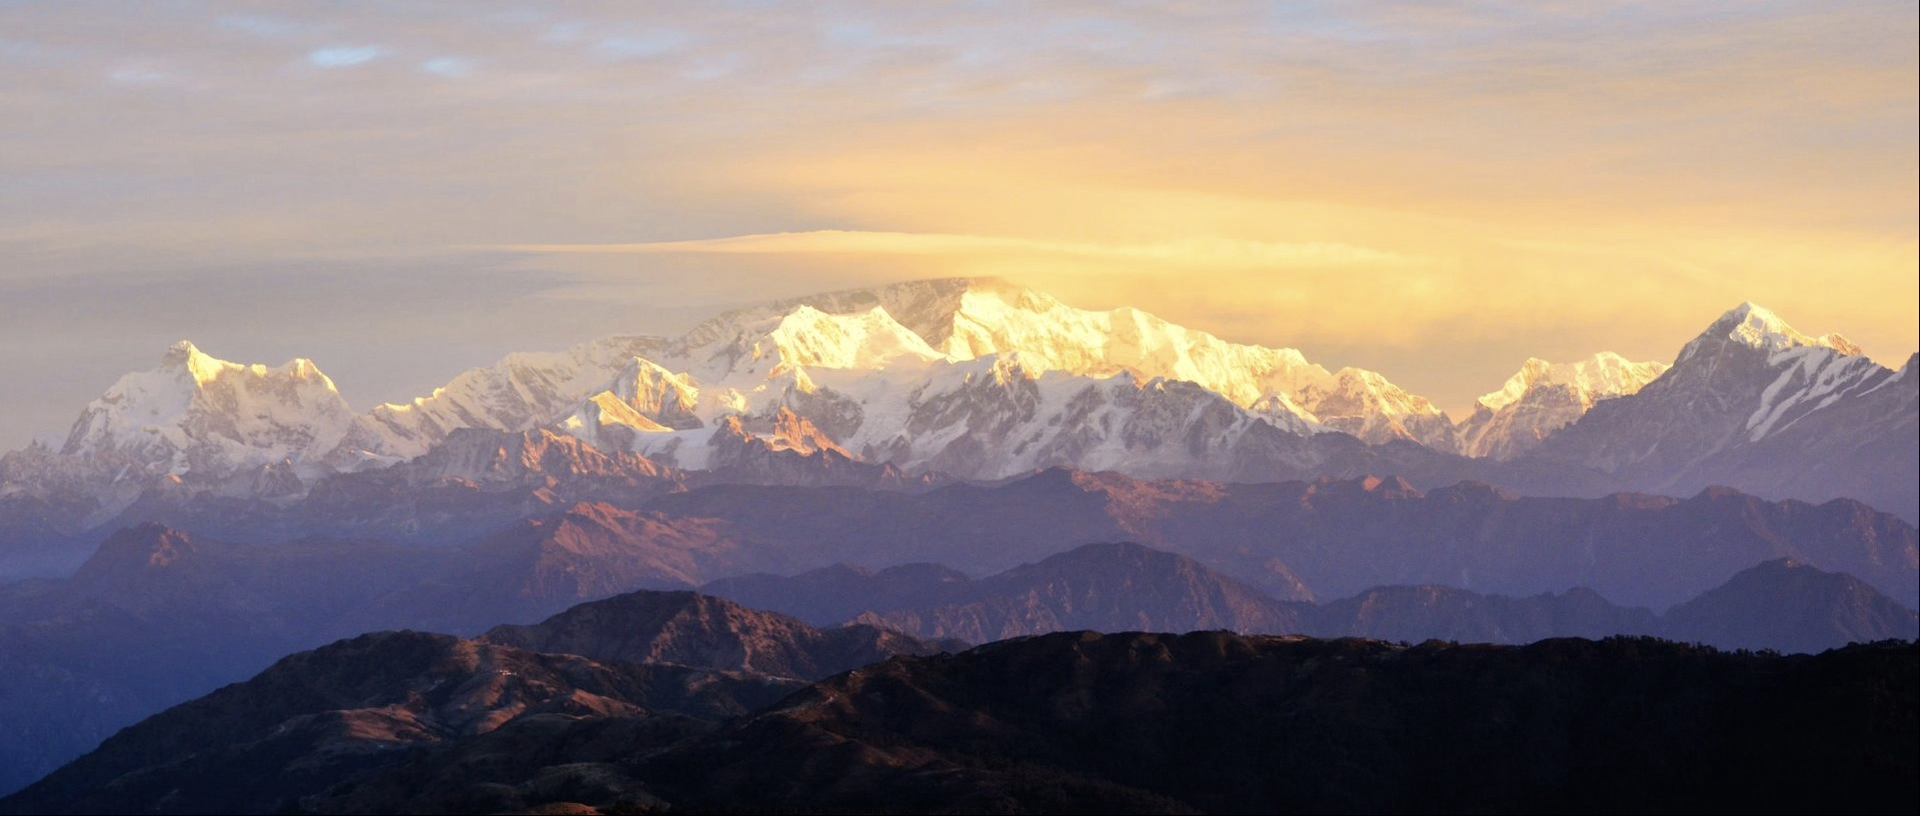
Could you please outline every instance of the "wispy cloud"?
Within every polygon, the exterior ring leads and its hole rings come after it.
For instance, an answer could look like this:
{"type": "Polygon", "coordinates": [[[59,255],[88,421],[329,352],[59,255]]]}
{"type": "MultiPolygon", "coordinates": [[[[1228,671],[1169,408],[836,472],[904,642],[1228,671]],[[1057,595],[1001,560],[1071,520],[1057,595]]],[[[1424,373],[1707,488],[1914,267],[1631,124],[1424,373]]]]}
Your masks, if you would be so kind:
{"type": "Polygon", "coordinates": [[[465,77],[472,73],[475,66],[473,60],[457,57],[436,57],[422,63],[421,70],[431,74],[447,78],[460,78],[465,77]]]}
{"type": "Polygon", "coordinates": [[[144,68],[120,68],[109,74],[110,78],[116,82],[132,85],[149,85],[164,81],[168,78],[166,74],[156,70],[144,68]]]}
{"type": "Polygon", "coordinates": [[[311,65],[322,68],[341,68],[357,66],[374,61],[386,54],[385,49],[377,46],[334,46],[311,51],[306,58],[311,65]]]}
{"type": "Polygon", "coordinates": [[[218,17],[216,23],[220,28],[241,32],[257,36],[275,38],[288,36],[301,32],[305,27],[292,21],[258,14],[242,14],[218,17]]]}
{"type": "Polygon", "coordinates": [[[1287,243],[1208,237],[1146,243],[1101,243],[974,235],[838,230],[743,235],[711,239],[614,244],[525,244],[486,248],[518,252],[647,254],[664,253],[774,254],[859,254],[948,256],[968,254],[1010,254],[1062,256],[1175,264],[1195,268],[1240,267],[1285,268],[1303,266],[1400,266],[1416,263],[1415,259],[1392,253],[1341,244],[1319,243],[1287,243]]]}
{"type": "Polygon", "coordinates": [[[600,40],[593,49],[601,55],[616,59],[656,57],[681,50],[688,42],[687,34],[675,31],[658,31],[640,34],[608,37],[600,40]]]}
{"type": "MultiPolygon", "coordinates": [[[[523,248],[497,259],[526,281],[488,278],[462,290],[473,311],[500,317],[531,296],[549,311],[516,344],[562,348],[595,331],[658,331],[638,310],[669,302],[707,305],[925,275],[1004,274],[1094,308],[1128,303],[1241,340],[1299,346],[1334,363],[1366,364],[1448,404],[1467,405],[1531,354],[1563,359],[1607,348],[1641,357],[1669,356],[1703,319],[1752,298],[1816,330],[1841,330],[1884,358],[1905,359],[1920,337],[1920,11],[1911,3],[1421,3],[635,4],[628,1],[270,4],[223,0],[126,8],[113,0],[0,5],[0,283],[153,274],[173,281],[179,304],[238,302],[216,289],[258,275],[257,290],[325,268],[459,266],[481,245],[523,248]],[[605,318],[588,326],[553,316],[591,309],[605,318]],[[244,269],[217,280],[180,271],[244,269]]],[[[127,310],[126,331],[178,337],[181,317],[290,345],[329,342],[315,322],[289,327],[225,311],[127,310]]],[[[33,354],[113,341],[109,331],[41,321],[33,354]]],[[[492,327],[438,310],[445,350],[490,342],[492,327]]],[[[343,276],[339,303],[380,300],[379,279],[343,276]]],[[[0,395],[0,421],[22,400],[85,401],[92,393],[0,395]]],[[[403,309],[367,317],[369,332],[414,331],[403,309]]],[[[6,367],[21,354],[0,354],[0,382],[25,381],[6,367]]],[[[485,359],[446,356],[444,371],[485,359]]],[[[63,289],[34,307],[55,314],[63,289]]]]}

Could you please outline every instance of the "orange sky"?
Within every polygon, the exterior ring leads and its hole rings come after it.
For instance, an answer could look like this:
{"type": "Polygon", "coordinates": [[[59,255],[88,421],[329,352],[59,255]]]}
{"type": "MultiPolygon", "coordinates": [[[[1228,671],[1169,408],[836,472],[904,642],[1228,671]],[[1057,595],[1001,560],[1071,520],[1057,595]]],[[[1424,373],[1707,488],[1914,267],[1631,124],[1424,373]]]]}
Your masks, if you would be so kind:
{"type": "Polygon", "coordinates": [[[1458,413],[1533,355],[1562,361],[1604,349],[1664,360],[1720,313],[1744,300],[1759,301],[1809,333],[1842,332],[1893,366],[1920,346],[1919,24],[1912,3],[1248,4],[702,4],[640,12],[618,3],[465,3],[433,9],[24,3],[0,5],[0,370],[0,381],[36,383],[0,394],[15,435],[56,433],[120,371],[150,367],[170,340],[191,336],[212,354],[255,362],[314,356],[358,406],[405,398],[513,348],[558,348],[608,332],[669,332],[727,303],[912,277],[996,273],[1086,307],[1133,305],[1238,341],[1298,347],[1318,362],[1369,367],[1458,413]]]}

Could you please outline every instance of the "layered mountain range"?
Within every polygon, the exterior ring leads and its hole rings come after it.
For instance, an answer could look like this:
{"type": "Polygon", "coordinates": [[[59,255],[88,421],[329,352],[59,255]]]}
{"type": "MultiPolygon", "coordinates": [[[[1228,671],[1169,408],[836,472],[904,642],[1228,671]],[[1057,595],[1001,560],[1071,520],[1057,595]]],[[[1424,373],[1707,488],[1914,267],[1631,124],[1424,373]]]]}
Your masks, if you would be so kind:
{"type": "Polygon", "coordinates": [[[664,662],[808,680],[898,654],[1071,629],[1271,633],[1521,643],[1548,637],[1653,634],[1732,647],[1815,651],[1855,641],[1913,637],[1913,528],[1890,517],[1841,533],[1834,511],[1724,496],[1632,502],[1511,499],[1464,506],[1458,493],[1421,494],[1360,483],[1280,486],[1292,493],[1201,484],[1157,484],[1056,473],[992,489],[958,486],[922,494],[835,488],[721,486],[672,495],[676,504],[636,512],[587,503],[454,548],[317,540],[264,545],[228,543],[149,523],[111,536],[71,578],[0,586],[0,790],[27,783],[139,718],[250,675],[288,653],[363,632],[399,629],[441,631],[502,646],[631,662],[664,662]],[[1479,590],[1447,585],[1460,569],[1418,554],[1452,549],[1488,562],[1518,551],[1553,550],[1477,578],[1479,590]],[[1906,586],[1904,595],[1805,562],[1804,552],[1829,565],[1905,560],[1905,569],[1875,573],[1906,586]],[[977,574],[931,563],[903,563],[893,536],[926,542],[908,553],[968,565],[977,574]],[[1158,548],[1118,543],[1123,528],[1154,538],[1158,548]],[[875,570],[835,562],[855,555],[895,565],[875,570]],[[1688,588],[1651,603],[1647,589],[1688,588]],[[1321,553],[1345,543],[1351,550],[1345,562],[1321,553]],[[1187,500],[1153,495],[1178,488],[1187,500]],[[1011,563],[986,575],[980,564],[1011,563]],[[1662,574],[1654,587],[1636,576],[1662,574]]]}
{"type": "Polygon", "coordinates": [[[278,368],[220,362],[183,341],[153,371],[127,375],[86,408],[59,450],[36,446],[0,457],[0,495],[83,507],[81,527],[103,525],[137,502],[185,502],[201,495],[288,502],[326,482],[507,434],[554,433],[576,437],[609,456],[639,455],[664,471],[725,474],[707,480],[817,484],[1002,479],[1056,466],[1150,477],[1249,481],[1397,473],[1427,488],[1470,478],[1536,494],[1593,496],[1620,489],[1683,494],[1724,483],[1772,498],[1855,498],[1915,520],[1917,372],[1880,367],[1839,336],[1809,337],[1751,303],[1729,312],[1683,349],[1674,363],[1632,362],[1606,352],[1569,364],[1532,360],[1459,423],[1374,371],[1325,369],[1295,350],[1236,344],[1129,308],[1089,312],[999,280],[956,278],[824,294],[719,314],[680,337],[622,336],[582,344],[566,352],[518,354],[460,375],[430,396],[356,415],[313,363],[299,359],[278,368]]]}
{"type": "MultiPolygon", "coordinates": [[[[829,293],[726,312],[677,337],[617,336],[468,371],[427,397],[358,414],[311,361],[241,366],[178,343],[155,370],[126,375],[84,409],[64,442],[0,455],[0,692],[0,791],[28,782],[143,716],[255,673],[286,654],[372,631],[415,628],[449,635],[379,634],[335,644],[142,728],[15,806],[348,810],[524,808],[584,789],[623,809],[658,807],[664,798],[720,808],[755,806],[691,784],[654,798],[646,772],[610,746],[709,758],[727,773],[763,773],[696,741],[807,682],[888,658],[1069,630],[1263,633],[1525,643],[1543,638],[1648,634],[1733,647],[1815,651],[1855,641],[1914,637],[1920,580],[1917,365],[1887,370],[1839,336],[1809,337],[1752,303],[1724,314],[1666,364],[1601,353],[1572,363],[1533,359],[1457,423],[1376,372],[1320,367],[1295,350],[1236,344],[1129,309],[1090,312],[1002,281],[965,278],[829,293]],[[467,772],[522,751],[534,776],[463,787],[467,772]],[[243,764],[261,784],[222,792],[222,775],[243,764]]],[[[974,791],[1026,790],[1044,810],[1055,785],[1136,809],[1182,811],[1192,792],[1130,789],[1110,776],[1025,766],[974,791]]],[[[862,808],[879,801],[807,790],[821,808],[862,808]]],[[[872,782],[888,773],[858,762],[834,766],[872,782]]],[[[826,694],[867,693],[854,681],[826,694]]]]}

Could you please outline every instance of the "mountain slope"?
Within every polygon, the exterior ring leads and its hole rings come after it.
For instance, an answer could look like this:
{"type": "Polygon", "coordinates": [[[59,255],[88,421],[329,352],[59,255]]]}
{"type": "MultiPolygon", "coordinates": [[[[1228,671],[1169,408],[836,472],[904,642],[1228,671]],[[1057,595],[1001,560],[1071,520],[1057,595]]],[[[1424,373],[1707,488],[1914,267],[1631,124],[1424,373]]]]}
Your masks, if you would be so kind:
{"type": "Polygon", "coordinates": [[[1363,637],[1415,642],[1436,639],[1473,643],[1524,644],[1555,637],[1601,637],[1656,634],[1662,631],[1650,609],[1618,607],[1590,589],[1578,588],[1557,594],[1547,593],[1522,598],[1476,593],[1448,587],[1427,585],[1372,588],[1358,595],[1323,605],[1311,613],[1308,633],[1328,637],[1363,637]]]}
{"type": "Polygon", "coordinates": [[[632,663],[667,663],[741,671],[780,677],[816,679],[885,659],[893,654],[930,654],[943,646],[866,624],[820,630],[785,615],[746,608],[726,600],[691,592],[639,592],[580,605],[533,625],[504,625],[488,631],[480,640],[533,651],[576,654],[599,660],[632,663]]]}
{"type": "Polygon", "coordinates": [[[1920,462],[1920,375],[1910,364],[1899,372],[1879,366],[1838,334],[1815,338],[1798,332],[1769,311],[1749,303],[1728,312],[1682,350],[1671,369],[1632,396],[1604,401],[1570,427],[1543,443],[1530,458],[1586,465],[1612,474],[1636,490],[1685,495],[1712,485],[1728,485],[1771,498],[1793,497],[1816,501],[1842,497],[1857,499],[1910,520],[1920,518],[1920,494],[1915,484],[1920,462]]]}
{"type": "Polygon", "coordinates": [[[1546,641],[1521,648],[1260,637],[1208,632],[1183,635],[1065,633],[1012,640],[954,655],[899,657],[814,684],[746,717],[734,714],[785,689],[784,684],[681,667],[607,664],[416,633],[372,634],[285,659],[259,676],[147,720],[23,793],[0,801],[0,812],[613,812],[670,807],[675,811],[964,812],[1672,812],[1702,810],[1905,813],[1920,805],[1920,750],[1911,739],[1920,691],[1920,646],[1880,643],[1809,656],[1734,654],[1643,638],[1546,641]],[[735,715],[717,728],[701,719],[735,715]]]}
{"type": "Polygon", "coordinates": [[[946,598],[929,598],[912,608],[874,609],[860,620],[928,637],[947,637],[979,644],[1011,637],[1070,630],[1183,632],[1204,629],[1220,629],[1245,633],[1301,631],[1304,605],[1287,604],[1215,572],[1190,559],[1135,544],[1091,544],[970,583],[948,585],[946,598]]]}
{"type": "Polygon", "coordinates": [[[652,721],[662,743],[700,729],[683,718],[719,719],[764,706],[791,691],[798,683],[675,666],[604,665],[577,656],[540,654],[447,636],[410,632],[388,632],[363,636],[285,658],[254,678],[174,708],[120,732],[96,750],[0,804],[4,812],[270,813],[294,807],[300,798],[438,744],[488,734],[514,721],[607,719],[652,721]]]}
{"type": "Polygon", "coordinates": [[[1736,574],[1726,583],[1668,611],[1662,618],[1662,634],[1676,639],[1712,643],[1727,648],[1773,649],[1790,652],[1816,652],[1843,643],[1892,638],[1911,640],[1920,636],[1920,627],[1913,610],[1904,607],[1850,575],[1825,571],[1790,559],[1775,559],[1736,574]]]}

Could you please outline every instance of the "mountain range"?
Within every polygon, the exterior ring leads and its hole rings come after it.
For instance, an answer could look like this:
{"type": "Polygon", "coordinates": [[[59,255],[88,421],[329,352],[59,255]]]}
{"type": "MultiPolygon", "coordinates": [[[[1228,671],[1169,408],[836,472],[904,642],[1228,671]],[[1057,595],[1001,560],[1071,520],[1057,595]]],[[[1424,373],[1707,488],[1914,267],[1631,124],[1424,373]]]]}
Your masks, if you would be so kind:
{"type": "MultiPolygon", "coordinates": [[[[99,746],[0,810],[508,810],[593,801],[615,809],[766,807],[729,786],[758,779],[804,809],[951,808],[956,801],[1045,810],[1098,803],[1141,810],[1406,807],[1408,799],[1342,799],[1309,783],[1243,801],[1155,777],[1183,765],[1149,751],[1121,761],[1069,740],[994,765],[995,740],[1030,733],[1030,707],[1147,719],[1118,688],[1169,688],[1153,677],[1197,671],[1237,706],[1257,697],[1216,654],[1268,654],[1311,682],[1261,705],[1339,698],[1351,677],[1314,668],[1352,658],[1411,673],[1492,654],[1443,642],[1526,644],[1567,637],[1609,639],[1487,658],[1560,684],[1628,677],[1643,656],[1754,688],[1814,688],[1797,661],[1771,656],[1916,635],[1920,587],[1920,370],[1879,366],[1839,335],[1807,336],[1753,303],[1728,311],[1665,363],[1601,352],[1570,363],[1531,359],[1458,422],[1376,372],[1318,366],[1297,350],[1237,344],[1129,308],[1087,311],[1002,280],[955,278],[822,294],[725,312],[681,335],[604,337],[559,353],[516,353],[410,402],[358,413],[311,360],[274,367],[224,362],[183,341],[85,406],[63,442],[0,454],[0,791],[10,791],[99,746]],[[1113,679],[1017,701],[990,681],[1003,657],[1045,673],[1051,660],[1106,666],[1113,679]],[[1621,635],[1652,636],[1764,653],[1718,657],[1621,635]],[[1591,678],[1541,669],[1599,656],[1591,678]],[[842,714],[900,716],[876,732],[842,714]],[[946,781],[924,788],[909,766],[946,781]]],[[[1690,748],[1795,729],[1743,707],[1700,732],[1634,736],[1690,748]]],[[[1620,770],[1666,779],[1681,798],[1619,799],[1623,807],[1700,803],[1701,780],[1658,765],[1620,770]]],[[[1563,806],[1572,787],[1506,788],[1500,803],[1563,806]]],[[[1650,711],[1679,698],[1629,689],[1625,698],[1555,698],[1650,711]]],[[[1820,666],[1866,666],[1882,681],[1901,669],[1856,646],[1820,666]]],[[[1373,733],[1358,708],[1351,720],[1302,734],[1373,733]]],[[[1374,744],[1350,749],[1371,762],[1415,761],[1374,744]]],[[[1453,791],[1416,768],[1407,790],[1453,791]]],[[[1485,701],[1443,671],[1452,700],[1485,701]]],[[[1444,810],[1494,802],[1455,790],[1444,810]]],[[[1249,742],[1230,726],[1205,726],[1218,738],[1249,742]]],[[[1559,702],[1526,716],[1564,718],[1559,702]]]]}
{"type": "Polygon", "coordinates": [[[974,644],[1073,630],[1176,632],[1221,630],[1245,633],[1523,644],[1549,638],[1653,635],[1719,647],[1814,652],[1856,642],[1920,637],[1914,611],[1848,574],[1829,572],[1783,557],[1742,570],[1724,583],[1658,615],[1642,607],[1619,607],[1588,587],[1518,597],[1481,593],[1436,584],[1381,586],[1325,603],[1273,597],[1189,558],[1131,543],[1090,544],[977,580],[936,564],[909,564],[871,571],[840,564],[792,576],[744,575],[711,582],[700,590],[755,607],[788,613],[824,628],[860,622],[929,638],[954,638],[974,644]]]}
{"type": "Polygon", "coordinates": [[[1855,498],[1913,521],[1920,517],[1915,417],[1920,372],[1880,367],[1840,336],[1808,337],[1761,307],[1745,303],[1714,322],[1669,365],[1602,354],[1567,364],[1532,360],[1459,423],[1376,372],[1319,367],[1296,350],[1237,344],[1127,308],[1101,312],[1072,308],[1042,293],[992,279],[953,279],[831,293],[727,312],[678,337],[624,336],[589,342],[562,353],[525,353],[461,375],[426,397],[356,415],[328,378],[306,359],[275,368],[220,362],[182,341],[154,371],[127,375],[85,408],[59,450],[37,445],[0,457],[0,495],[87,508],[63,533],[107,525],[134,503],[181,502],[209,496],[285,503],[329,481],[432,455],[441,445],[472,446],[475,431],[572,435],[608,456],[639,455],[665,473],[709,473],[712,481],[872,484],[1004,479],[1055,466],[1144,477],[1254,481],[1397,474],[1429,487],[1470,478],[1537,495],[1597,496],[1620,489],[1683,495],[1724,484],[1770,498],[1855,498]]]}

